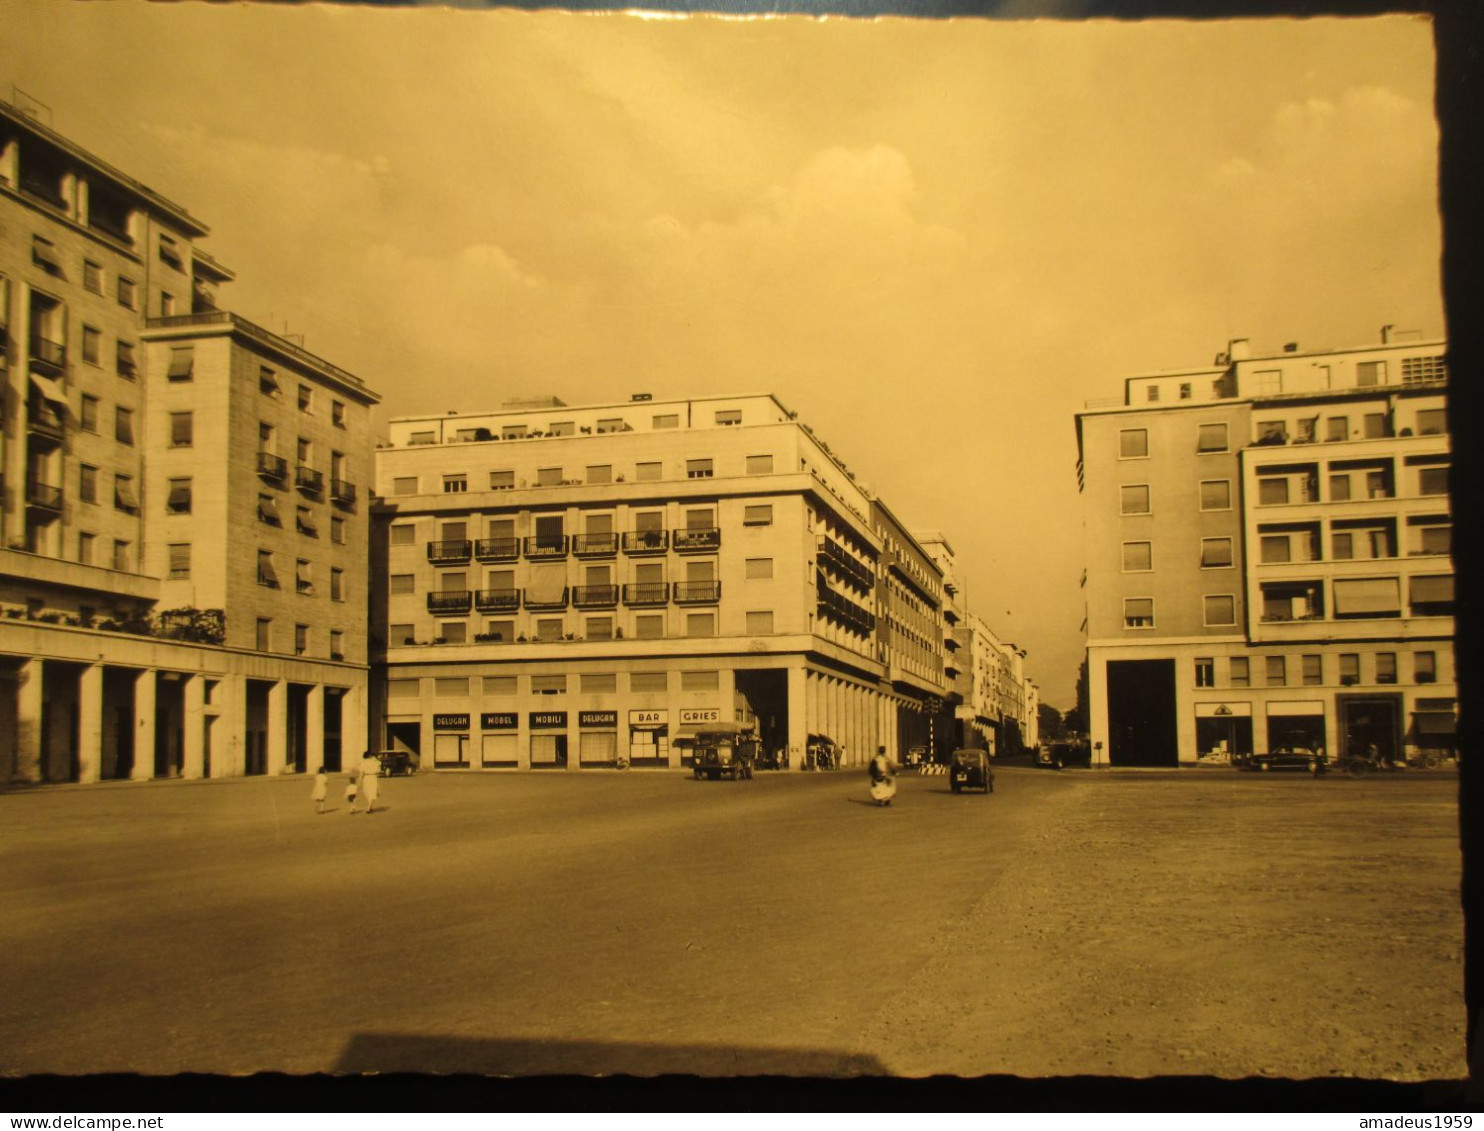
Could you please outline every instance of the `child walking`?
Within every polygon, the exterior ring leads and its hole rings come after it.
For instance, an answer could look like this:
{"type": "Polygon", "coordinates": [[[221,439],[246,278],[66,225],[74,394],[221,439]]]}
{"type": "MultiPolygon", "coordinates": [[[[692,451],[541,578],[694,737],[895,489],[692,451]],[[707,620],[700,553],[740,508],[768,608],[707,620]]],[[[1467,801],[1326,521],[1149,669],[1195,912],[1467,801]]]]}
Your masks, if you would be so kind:
{"type": "Polygon", "coordinates": [[[315,804],[317,814],[322,814],[325,810],[328,787],[328,776],[322,765],[316,772],[311,799],[315,804]]]}

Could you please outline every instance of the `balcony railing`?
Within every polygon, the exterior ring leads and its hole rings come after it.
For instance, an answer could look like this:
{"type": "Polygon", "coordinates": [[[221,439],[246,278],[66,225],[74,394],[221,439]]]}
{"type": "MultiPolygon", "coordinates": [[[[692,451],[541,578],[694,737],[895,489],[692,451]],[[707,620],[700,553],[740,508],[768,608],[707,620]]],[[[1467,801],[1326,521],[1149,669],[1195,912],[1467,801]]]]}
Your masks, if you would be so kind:
{"type": "Polygon", "coordinates": [[[678,530],[674,532],[674,549],[678,553],[711,551],[719,548],[722,533],[718,527],[694,530],[678,530]]]}
{"type": "Polygon", "coordinates": [[[674,583],[674,595],[676,604],[694,604],[717,603],[720,597],[721,585],[720,581],[699,582],[689,581],[674,583]]]}
{"type": "Polygon", "coordinates": [[[573,588],[573,605],[579,608],[610,607],[617,604],[619,589],[618,585],[609,584],[605,585],[581,585],[573,588]]]}
{"type": "Polygon", "coordinates": [[[475,543],[474,554],[480,562],[511,561],[518,559],[520,552],[520,539],[512,537],[478,539],[475,543]]]}
{"type": "Polygon", "coordinates": [[[565,558],[568,553],[568,538],[564,535],[537,535],[524,538],[524,553],[527,558],[541,559],[565,558]]]}
{"type": "Polygon", "coordinates": [[[344,479],[332,478],[330,482],[330,493],[333,501],[342,505],[349,506],[355,503],[357,496],[357,489],[355,484],[344,479]]]}
{"type": "Polygon", "coordinates": [[[442,564],[466,563],[471,559],[472,543],[468,540],[446,540],[442,541],[431,541],[426,544],[427,558],[431,563],[442,564]]]}
{"type": "Polygon", "coordinates": [[[480,590],[475,592],[475,608],[481,612],[508,612],[518,610],[521,602],[521,593],[519,589],[497,589],[493,590],[480,590]]]}
{"type": "Polygon", "coordinates": [[[303,492],[318,494],[323,492],[324,486],[324,477],[323,472],[301,465],[295,468],[295,486],[303,492]]]}
{"type": "Polygon", "coordinates": [[[26,485],[26,500],[28,504],[43,509],[61,512],[63,505],[63,488],[29,480],[26,485]]]}
{"type": "Polygon", "coordinates": [[[33,400],[28,407],[27,418],[27,430],[32,433],[59,443],[64,436],[64,422],[60,414],[45,401],[33,400]]]}
{"type": "Polygon", "coordinates": [[[569,589],[564,587],[557,593],[552,593],[539,596],[533,595],[529,590],[524,593],[524,605],[527,610],[547,610],[564,609],[568,606],[569,589]]]}
{"type": "Polygon", "coordinates": [[[284,481],[288,473],[288,466],[285,458],[268,452],[259,451],[257,455],[257,469],[259,474],[265,478],[278,482],[284,481]]]}
{"type": "Polygon", "coordinates": [[[34,363],[55,370],[62,370],[66,364],[66,346],[62,343],[53,341],[37,333],[32,333],[30,337],[30,360],[34,363]]]}
{"type": "Polygon", "coordinates": [[[650,583],[628,583],[623,586],[623,601],[627,606],[653,606],[667,604],[669,597],[669,582],[652,582],[650,583]]]}
{"type": "Polygon", "coordinates": [[[615,556],[618,549],[618,535],[613,533],[605,534],[579,534],[572,537],[572,552],[579,557],[615,556]]]}
{"type": "Polygon", "coordinates": [[[642,530],[622,533],[622,547],[625,553],[633,555],[660,554],[666,552],[668,545],[668,530],[642,530]]]}
{"type": "Polygon", "coordinates": [[[440,615],[467,613],[471,607],[471,590],[451,590],[439,592],[428,592],[427,597],[427,607],[429,612],[440,615]]]}

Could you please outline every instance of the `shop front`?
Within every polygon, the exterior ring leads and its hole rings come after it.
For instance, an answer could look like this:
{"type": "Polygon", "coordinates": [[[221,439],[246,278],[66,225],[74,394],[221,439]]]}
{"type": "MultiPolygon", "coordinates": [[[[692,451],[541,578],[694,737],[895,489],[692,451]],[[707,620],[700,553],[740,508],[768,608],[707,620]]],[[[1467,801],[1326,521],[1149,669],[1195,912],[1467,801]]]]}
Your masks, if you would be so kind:
{"type": "Polygon", "coordinates": [[[485,768],[514,768],[519,766],[518,714],[514,712],[487,712],[481,714],[481,765],[485,768]]]}
{"type": "Polygon", "coordinates": [[[660,768],[669,766],[670,741],[669,736],[669,711],[660,709],[635,710],[628,711],[629,745],[629,762],[631,766],[660,768]]]}

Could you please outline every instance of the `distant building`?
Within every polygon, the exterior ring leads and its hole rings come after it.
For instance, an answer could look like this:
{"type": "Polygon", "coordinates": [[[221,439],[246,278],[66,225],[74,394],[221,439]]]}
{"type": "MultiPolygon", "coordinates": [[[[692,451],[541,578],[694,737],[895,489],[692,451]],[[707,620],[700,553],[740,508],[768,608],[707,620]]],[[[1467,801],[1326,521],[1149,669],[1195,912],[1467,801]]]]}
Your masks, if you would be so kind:
{"type": "Polygon", "coordinates": [[[1212,366],[1129,378],[1120,402],[1088,408],[1077,417],[1087,547],[1089,729],[1100,760],[1114,764],[1186,765],[1292,745],[1322,748],[1334,756],[1371,749],[1388,756],[1454,749],[1456,705],[1446,343],[1386,329],[1379,344],[1354,349],[1252,356],[1246,341],[1234,341],[1212,366]]]}
{"type": "Polygon", "coordinates": [[[0,103],[0,381],[4,391],[0,461],[0,779],[32,782],[306,771],[365,743],[367,518],[363,489],[370,471],[369,407],[379,399],[361,381],[282,338],[216,306],[215,290],[234,275],[197,245],[208,229],[189,213],[6,103],[0,103]]]}
{"type": "Polygon", "coordinates": [[[377,453],[378,533],[388,565],[374,597],[379,738],[419,753],[424,768],[559,768],[685,765],[687,736],[718,725],[753,729],[766,750],[783,752],[798,769],[814,735],[826,735],[846,751],[846,764],[863,765],[879,743],[894,754],[927,741],[929,708],[944,696],[940,578],[929,557],[816,435],[769,395],[659,401],[642,394],[619,404],[569,407],[552,398],[490,413],[394,419],[388,446],[377,453]]]}

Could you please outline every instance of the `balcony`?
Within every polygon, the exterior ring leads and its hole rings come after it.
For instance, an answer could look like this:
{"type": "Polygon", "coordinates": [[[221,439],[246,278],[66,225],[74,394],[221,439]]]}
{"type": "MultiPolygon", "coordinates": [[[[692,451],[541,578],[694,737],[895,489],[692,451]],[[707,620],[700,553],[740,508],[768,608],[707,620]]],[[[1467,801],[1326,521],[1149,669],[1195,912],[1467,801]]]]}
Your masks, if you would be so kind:
{"type": "Polygon", "coordinates": [[[354,506],[357,496],[357,490],[356,485],[346,480],[333,477],[330,481],[330,495],[333,502],[342,506],[349,507],[354,506]]]}
{"type": "Polygon", "coordinates": [[[499,612],[512,612],[519,609],[521,601],[521,594],[519,589],[497,589],[493,590],[480,590],[475,592],[475,607],[477,611],[486,613],[499,612]]]}
{"type": "Polygon", "coordinates": [[[721,587],[720,581],[689,581],[674,583],[674,596],[676,604],[714,604],[719,602],[721,587]]]}
{"type": "Polygon", "coordinates": [[[460,564],[469,562],[472,554],[472,543],[468,540],[446,540],[444,541],[431,541],[426,544],[427,556],[428,561],[435,564],[460,564]]]}
{"type": "Polygon", "coordinates": [[[623,585],[623,602],[629,606],[655,606],[667,604],[669,597],[669,582],[652,582],[650,583],[631,583],[623,585]]]}
{"type": "Polygon", "coordinates": [[[427,607],[429,612],[438,615],[456,615],[466,613],[471,609],[471,592],[467,590],[451,590],[439,592],[431,592],[427,594],[427,607]]]}
{"type": "Polygon", "coordinates": [[[260,476],[275,483],[282,483],[287,479],[288,467],[286,459],[271,453],[260,451],[257,455],[257,470],[260,476]]]}
{"type": "Polygon", "coordinates": [[[63,508],[63,495],[61,487],[46,484],[32,480],[27,482],[25,496],[28,505],[40,509],[59,513],[63,508]]]}
{"type": "Polygon", "coordinates": [[[564,535],[537,535],[524,538],[524,553],[527,558],[543,560],[565,558],[568,554],[568,538],[564,535]]]}
{"type": "Polygon", "coordinates": [[[479,562],[500,562],[517,560],[520,553],[520,539],[512,537],[478,539],[474,544],[474,555],[479,562]]]}
{"type": "Polygon", "coordinates": [[[678,553],[689,553],[713,551],[719,548],[722,532],[718,528],[692,530],[678,530],[674,532],[674,550],[678,553]]]}
{"type": "Polygon", "coordinates": [[[33,399],[28,406],[26,426],[29,433],[55,443],[61,443],[64,433],[64,422],[62,416],[47,402],[33,399]]]}
{"type": "Polygon", "coordinates": [[[611,557],[617,555],[618,545],[618,535],[611,533],[605,534],[584,534],[574,535],[572,539],[572,551],[578,557],[611,557]]]}
{"type": "Polygon", "coordinates": [[[324,488],[324,476],[322,472],[300,465],[295,468],[295,484],[298,489],[303,492],[317,495],[322,493],[324,488]]]}
{"type": "Polygon", "coordinates": [[[30,346],[29,355],[32,365],[48,370],[55,374],[60,374],[66,367],[66,346],[62,343],[53,341],[37,333],[31,333],[30,338],[30,346]]]}
{"type": "Polygon", "coordinates": [[[662,529],[625,532],[622,536],[622,549],[627,554],[638,556],[665,553],[668,547],[668,531],[662,529]]]}
{"type": "Polygon", "coordinates": [[[574,607],[585,608],[614,607],[617,603],[619,590],[618,585],[609,584],[605,585],[582,585],[574,587],[572,594],[574,607]]]}
{"type": "Polygon", "coordinates": [[[540,611],[565,609],[568,605],[569,589],[564,587],[558,592],[553,592],[539,595],[533,594],[528,590],[524,596],[524,605],[527,610],[540,611]]]}

